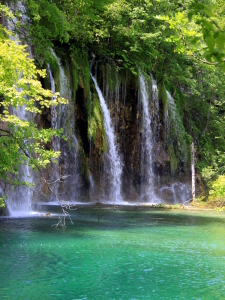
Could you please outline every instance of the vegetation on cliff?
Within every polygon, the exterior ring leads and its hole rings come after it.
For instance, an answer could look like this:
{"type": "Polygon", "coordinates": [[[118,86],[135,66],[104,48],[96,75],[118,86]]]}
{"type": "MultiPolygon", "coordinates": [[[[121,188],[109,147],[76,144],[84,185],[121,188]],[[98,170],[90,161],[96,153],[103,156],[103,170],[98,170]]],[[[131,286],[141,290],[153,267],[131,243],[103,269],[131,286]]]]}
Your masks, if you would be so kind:
{"type": "MultiPolygon", "coordinates": [[[[41,114],[43,108],[60,103],[66,103],[65,99],[59,98],[59,93],[52,94],[50,90],[43,89],[39,80],[40,77],[44,78],[46,74],[45,70],[38,70],[35,65],[32,59],[30,59],[26,50],[26,46],[21,45],[19,40],[15,36],[10,38],[11,33],[4,27],[0,25],[0,125],[0,180],[3,185],[3,187],[8,184],[16,186],[21,185],[29,186],[29,183],[21,180],[19,172],[20,165],[28,165],[36,170],[43,168],[53,160],[57,158],[60,153],[47,148],[46,145],[50,142],[53,135],[62,136],[62,130],[38,129],[36,124],[32,120],[32,114],[41,114]],[[30,113],[30,121],[24,120],[26,112],[30,113]],[[22,110],[22,113],[18,112],[22,110]]],[[[9,18],[14,17],[7,7],[0,5],[0,12],[9,18]]],[[[3,205],[4,195],[0,195],[0,207],[3,205]]]]}
{"type": "MultiPolygon", "coordinates": [[[[17,30],[26,42],[30,43],[35,50],[36,64],[41,68],[47,63],[52,64],[51,47],[59,50],[60,55],[72,63],[74,86],[73,96],[75,101],[77,88],[79,84],[83,85],[85,92],[85,105],[88,121],[88,137],[94,141],[96,136],[96,126],[101,127],[101,119],[97,117],[100,112],[95,101],[93,110],[97,112],[95,119],[91,120],[90,115],[89,74],[87,65],[88,53],[94,53],[97,59],[107,58],[112,60],[118,70],[128,69],[134,74],[138,74],[138,70],[142,69],[148,74],[152,73],[159,84],[167,89],[174,98],[185,129],[182,140],[189,144],[194,139],[197,156],[197,169],[202,175],[209,188],[218,175],[222,175],[224,170],[223,166],[225,145],[224,134],[225,123],[224,114],[224,98],[225,94],[224,79],[225,56],[224,43],[224,17],[225,5],[222,0],[217,0],[212,3],[206,1],[196,4],[194,0],[183,1],[179,0],[173,1],[125,0],[89,0],[85,1],[77,0],[68,1],[54,0],[25,0],[27,19],[17,23],[17,30]],[[208,176],[211,171],[214,176],[208,176]]],[[[175,151],[170,147],[172,169],[176,168],[177,160],[175,151]]],[[[57,65],[54,72],[57,73],[57,65]]],[[[102,132],[104,137],[104,128],[102,132]]]]}

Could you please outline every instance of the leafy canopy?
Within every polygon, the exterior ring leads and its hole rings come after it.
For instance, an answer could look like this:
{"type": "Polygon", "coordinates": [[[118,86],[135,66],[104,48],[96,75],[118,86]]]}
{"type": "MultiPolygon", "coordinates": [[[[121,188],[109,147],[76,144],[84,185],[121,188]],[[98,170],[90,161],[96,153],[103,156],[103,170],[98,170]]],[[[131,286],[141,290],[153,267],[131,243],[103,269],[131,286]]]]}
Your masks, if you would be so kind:
{"type": "Polygon", "coordinates": [[[163,84],[170,92],[174,98],[188,135],[195,141],[196,147],[197,167],[200,172],[210,165],[216,172],[222,168],[221,156],[225,151],[224,131],[225,127],[225,88],[224,84],[225,78],[224,72],[225,64],[225,40],[224,36],[225,22],[224,16],[225,10],[224,0],[201,1],[189,0],[176,0],[172,1],[164,0],[85,0],[22,0],[26,5],[27,22],[17,29],[21,32],[26,32],[26,37],[36,50],[36,61],[42,66],[49,61],[51,47],[55,47],[62,55],[58,56],[71,60],[79,72],[84,69],[81,62],[74,53],[95,53],[97,59],[109,59],[113,60],[118,69],[130,69],[134,74],[138,74],[139,68],[149,74],[151,72],[158,83],[163,84]]]}

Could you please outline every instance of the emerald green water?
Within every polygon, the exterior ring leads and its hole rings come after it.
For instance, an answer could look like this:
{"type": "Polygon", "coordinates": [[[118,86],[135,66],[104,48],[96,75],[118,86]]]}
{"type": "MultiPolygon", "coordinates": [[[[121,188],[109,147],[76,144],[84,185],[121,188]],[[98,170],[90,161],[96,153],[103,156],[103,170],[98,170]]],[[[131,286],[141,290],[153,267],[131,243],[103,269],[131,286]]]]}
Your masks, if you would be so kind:
{"type": "Polygon", "coordinates": [[[46,218],[0,219],[0,299],[168,299],[225,299],[225,212],[188,212],[169,210],[158,210],[138,208],[112,208],[79,207],[71,215],[74,225],[67,221],[65,231],[61,227],[57,231],[53,225],[57,223],[57,219],[46,218]]]}

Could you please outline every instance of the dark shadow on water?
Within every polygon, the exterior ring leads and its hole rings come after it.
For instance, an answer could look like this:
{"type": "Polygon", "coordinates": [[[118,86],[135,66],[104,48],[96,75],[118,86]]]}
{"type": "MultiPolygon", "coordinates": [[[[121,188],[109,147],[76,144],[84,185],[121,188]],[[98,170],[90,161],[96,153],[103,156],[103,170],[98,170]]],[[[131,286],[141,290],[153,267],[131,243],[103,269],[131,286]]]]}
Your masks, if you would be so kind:
{"type": "Polygon", "coordinates": [[[136,207],[108,206],[98,207],[94,206],[90,207],[84,206],[78,206],[76,210],[69,211],[73,224],[72,224],[67,216],[66,221],[66,229],[62,226],[56,226],[59,221],[58,215],[62,213],[59,206],[39,206],[39,210],[43,212],[43,216],[39,217],[12,219],[0,219],[0,230],[7,231],[15,228],[19,230],[29,230],[48,233],[68,231],[73,231],[73,235],[82,235],[81,232],[87,229],[100,230],[123,230],[131,228],[143,228],[155,226],[165,226],[169,227],[180,226],[200,226],[215,223],[225,224],[225,214],[216,215],[209,212],[202,212],[198,213],[189,211],[181,211],[165,209],[158,209],[146,207],[136,207]],[[45,216],[47,211],[49,216],[45,216]],[[80,230],[79,234],[75,233],[80,230]]]}

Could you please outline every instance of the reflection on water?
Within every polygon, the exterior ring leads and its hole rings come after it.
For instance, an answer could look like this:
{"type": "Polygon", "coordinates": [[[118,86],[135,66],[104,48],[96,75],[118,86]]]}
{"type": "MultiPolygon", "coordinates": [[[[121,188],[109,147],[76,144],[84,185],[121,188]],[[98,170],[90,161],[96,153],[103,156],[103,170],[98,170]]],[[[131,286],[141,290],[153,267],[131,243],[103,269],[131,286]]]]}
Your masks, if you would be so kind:
{"type": "Polygon", "coordinates": [[[49,218],[38,217],[23,219],[0,219],[0,258],[1,262],[0,289],[0,299],[7,299],[162,299],[225,299],[225,213],[203,212],[188,212],[132,207],[79,207],[71,213],[74,225],[67,220],[65,229],[59,227],[57,231],[55,227],[60,209],[55,206],[47,206],[39,208],[43,212],[51,212],[49,218]]]}

